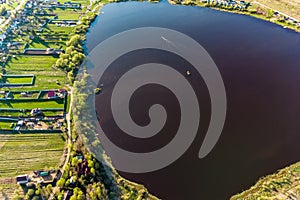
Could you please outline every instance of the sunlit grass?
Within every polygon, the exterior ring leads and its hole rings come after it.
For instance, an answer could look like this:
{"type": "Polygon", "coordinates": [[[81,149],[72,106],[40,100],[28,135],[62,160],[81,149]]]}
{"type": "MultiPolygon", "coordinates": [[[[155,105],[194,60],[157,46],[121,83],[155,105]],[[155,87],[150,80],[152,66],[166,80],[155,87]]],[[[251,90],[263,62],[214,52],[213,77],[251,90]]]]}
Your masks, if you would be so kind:
{"type": "Polygon", "coordinates": [[[13,177],[21,174],[28,173],[31,171],[40,169],[49,168],[48,169],[57,167],[59,163],[63,150],[65,142],[60,134],[20,134],[8,135],[10,136],[0,134],[0,178],[7,177],[13,177]]]}

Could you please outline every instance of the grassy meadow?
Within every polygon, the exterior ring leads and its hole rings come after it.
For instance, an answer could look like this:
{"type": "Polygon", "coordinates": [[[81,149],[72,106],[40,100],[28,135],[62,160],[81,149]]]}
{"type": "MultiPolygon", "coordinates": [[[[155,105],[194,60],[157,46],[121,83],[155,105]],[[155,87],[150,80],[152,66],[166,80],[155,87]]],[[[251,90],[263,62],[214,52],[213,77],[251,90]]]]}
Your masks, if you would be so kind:
{"type": "Polygon", "coordinates": [[[4,108],[21,109],[29,109],[38,108],[42,109],[47,108],[64,108],[63,99],[57,99],[59,100],[55,100],[40,102],[17,102],[1,101],[0,104],[0,108],[4,108]]]}
{"type": "MultiPolygon", "coordinates": [[[[54,69],[52,67],[57,58],[53,56],[32,56],[18,55],[9,61],[5,67],[7,74],[34,74],[36,78],[34,86],[26,87],[14,88],[13,91],[35,90],[58,89],[62,87],[62,86],[66,84],[66,75],[63,71],[54,69]]],[[[1,109],[1,104],[0,107],[1,109]]]]}
{"type": "Polygon", "coordinates": [[[58,166],[62,155],[65,142],[61,134],[25,134],[3,135],[0,134],[0,179],[3,178],[14,177],[17,175],[23,174],[39,169],[49,169],[54,168],[58,166]]]}

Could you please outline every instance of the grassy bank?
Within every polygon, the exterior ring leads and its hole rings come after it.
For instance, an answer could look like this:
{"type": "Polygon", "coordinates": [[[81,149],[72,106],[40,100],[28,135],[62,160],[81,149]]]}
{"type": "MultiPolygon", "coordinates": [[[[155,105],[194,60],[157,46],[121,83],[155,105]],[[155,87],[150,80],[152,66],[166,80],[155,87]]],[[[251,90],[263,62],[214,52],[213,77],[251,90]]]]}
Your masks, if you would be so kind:
{"type": "Polygon", "coordinates": [[[271,200],[300,199],[300,162],[280,170],[276,173],[262,178],[252,187],[250,189],[243,192],[232,197],[231,196],[231,200],[257,200],[262,199],[260,200],[266,199],[271,200]]]}
{"type": "MultiPolygon", "coordinates": [[[[106,194],[111,200],[128,199],[128,200],[137,199],[157,200],[157,198],[149,193],[146,188],[142,185],[131,182],[121,177],[117,172],[112,165],[110,158],[106,155],[104,150],[100,144],[101,143],[96,136],[92,112],[94,111],[90,108],[91,95],[95,89],[86,84],[90,81],[89,75],[85,74],[76,82],[75,80],[73,94],[74,92],[73,109],[74,129],[72,132],[72,136],[74,143],[70,148],[73,155],[70,164],[73,167],[68,168],[68,172],[64,173],[66,181],[70,178],[67,174],[79,174],[74,169],[73,160],[76,159],[76,154],[84,155],[84,160],[88,160],[87,162],[92,164],[90,170],[96,180],[101,180],[102,188],[106,190],[106,194]],[[93,145],[94,152],[98,156],[90,155],[87,150],[88,147],[84,147],[82,141],[85,141],[85,144],[90,144],[89,147],[93,145]],[[85,112],[84,118],[82,118],[81,112],[85,112]],[[96,168],[95,172],[92,168],[96,168]],[[89,92],[86,92],[86,88],[89,92]]],[[[94,184],[93,182],[89,182],[86,187],[94,184]]],[[[85,180],[81,180],[79,183],[83,182],[85,180]]]]}

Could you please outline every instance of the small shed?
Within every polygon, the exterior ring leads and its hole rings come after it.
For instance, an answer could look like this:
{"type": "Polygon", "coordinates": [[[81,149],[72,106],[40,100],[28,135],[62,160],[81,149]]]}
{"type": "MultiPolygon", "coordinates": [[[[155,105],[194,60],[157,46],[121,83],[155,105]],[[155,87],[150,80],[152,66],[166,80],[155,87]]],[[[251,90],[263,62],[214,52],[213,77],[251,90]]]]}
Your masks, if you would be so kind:
{"type": "Polygon", "coordinates": [[[49,174],[49,172],[48,172],[42,171],[44,172],[40,172],[40,176],[43,177],[50,175],[49,174]]]}
{"type": "Polygon", "coordinates": [[[16,177],[17,184],[24,185],[22,184],[27,184],[29,181],[29,176],[27,175],[21,175],[16,177]]]}

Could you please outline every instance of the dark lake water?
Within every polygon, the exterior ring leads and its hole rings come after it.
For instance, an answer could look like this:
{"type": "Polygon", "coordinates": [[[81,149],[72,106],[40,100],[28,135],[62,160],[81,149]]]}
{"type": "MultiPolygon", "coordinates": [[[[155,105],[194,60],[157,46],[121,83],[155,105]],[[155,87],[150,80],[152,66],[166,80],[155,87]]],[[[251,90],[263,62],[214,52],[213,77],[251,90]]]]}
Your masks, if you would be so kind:
{"type": "MultiPolygon", "coordinates": [[[[198,159],[198,153],[208,126],[210,117],[210,102],[207,89],[202,78],[191,69],[192,76],[187,79],[193,87],[200,102],[201,116],[200,127],[196,138],[186,153],[170,166],[154,172],[138,174],[119,172],[127,179],[144,184],[153,194],[163,199],[174,200],[192,199],[217,200],[227,199],[232,195],[248,188],[252,185],[262,176],[272,173],[281,168],[300,160],[300,34],[273,24],[252,17],[216,11],[211,9],[195,7],[173,6],[165,2],[154,4],[143,2],[128,2],[106,5],[102,10],[105,14],[100,14],[87,35],[87,51],[92,50],[95,45],[113,35],[128,29],[151,26],[168,28],[176,30],[186,34],[200,43],[208,52],[216,63],[223,78],[227,95],[227,116],[222,134],[217,144],[211,153],[203,159],[198,159]]],[[[159,50],[146,49],[132,52],[118,58],[105,73],[100,82],[104,84],[104,92],[97,96],[96,103],[97,112],[101,119],[100,124],[111,140],[117,145],[134,152],[146,152],[161,148],[173,138],[178,127],[180,111],[178,102],[172,93],[165,88],[158,85],[148,85],[141,88],[133,94],[130,105],[132,118],[140,125],[145,125],[150,121],[147,117],[147,111],[151,105],[158,103],[164,105],[168,113],[168,117],[166,125],[158,135],[148,139],[137,139],[122,133],[113,120],[110,108],[110,99],[113,87],[119,77],[132,67],[143,63],[156,62],[171,66],[182,73],[187,69],[181,66],[188,66],[187,61],[173,54],[159,50]]]]}

